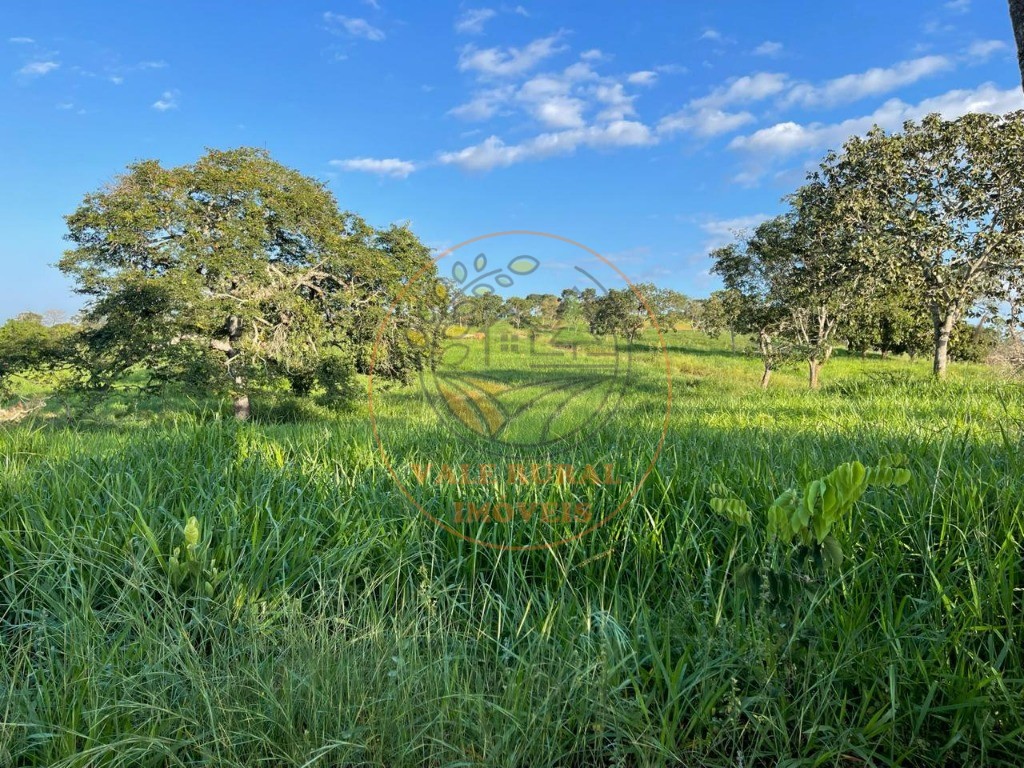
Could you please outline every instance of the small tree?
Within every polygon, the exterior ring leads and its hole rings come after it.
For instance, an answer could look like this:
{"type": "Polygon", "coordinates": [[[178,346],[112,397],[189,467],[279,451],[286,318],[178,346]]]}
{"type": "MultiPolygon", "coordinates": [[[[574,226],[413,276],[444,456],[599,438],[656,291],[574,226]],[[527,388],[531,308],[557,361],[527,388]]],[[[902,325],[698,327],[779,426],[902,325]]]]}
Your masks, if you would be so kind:
{"type": "Polygon", "coordinates": [[[790,310],[793,328],[808,364],[810,389],[818,389],[820,369],[831,357],[836,335],[846,317],[855,310],[865,293],[868,276],[864,267],[851,256],[856,247],[855,228],[837,214],[837,198],[843,191],[830,186],[817,175],[790,197],[793,212],[784,219],[786,226],[774,228],[775,240],[772,246],[787,251],[793,262],[791,272],[782,271],[776,291],[790,310]]]}
{"type": "Polygon", "coordinates": [[[760,224],[753,236],[715,250],[711,254],[714,264],[712,271],[721,277],[726,288],[735,297],[734,318],[736,331],[753,335],[757,341],[758,354],[763,366],[761,386],[767,388],[773,371],[793,353],[788,335],[792,333],[791,312],[780,295],[779,286],[786,285],[793,264],[789,254],[785,249],[771,247],[788,224],[780,217],[760,224]]]}
{"type": "Polygon", "coordinates": [[[595,300],[593,316],[590,322],[590,332],[596,336],[611,335],[622,335],[631,345],[643,329],[647,316],[646,310],[632,289],[611,289],[595,300]]]}
{"type": "Polygon", "coordinates": [[[730,337],[730,348],[732,352],[736,353],[736,335],[739,331],[740,315],[743,305],[742,296],[734,289],[714,291],[708,298],[694,303],[691,309],[694,327],[712,338],[716,338],[723,330],[728,330],[730,337]]]}

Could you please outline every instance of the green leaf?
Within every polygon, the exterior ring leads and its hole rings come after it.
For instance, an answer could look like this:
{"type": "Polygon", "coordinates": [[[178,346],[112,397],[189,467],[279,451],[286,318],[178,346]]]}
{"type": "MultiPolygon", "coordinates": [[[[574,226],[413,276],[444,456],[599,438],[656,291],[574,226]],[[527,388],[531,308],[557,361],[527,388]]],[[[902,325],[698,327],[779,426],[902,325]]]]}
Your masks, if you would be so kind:
{"type": "Polygon", "coordinates": [[[710,500],[710,505],[714,511],[730,520],[738,525],[747,526],[751,525],[751,514],[748,506],[742,500],[734,498],[727,499],[721,498],[714,498],[710,500]]]}
{"type": "Polygon", "coordinates": [[[835,567],[840,565],[845,557],[841,546],[837,540],[832,536],[827,536],[822,542],[822,553],[824,561],[828,566],[835,567]]]}

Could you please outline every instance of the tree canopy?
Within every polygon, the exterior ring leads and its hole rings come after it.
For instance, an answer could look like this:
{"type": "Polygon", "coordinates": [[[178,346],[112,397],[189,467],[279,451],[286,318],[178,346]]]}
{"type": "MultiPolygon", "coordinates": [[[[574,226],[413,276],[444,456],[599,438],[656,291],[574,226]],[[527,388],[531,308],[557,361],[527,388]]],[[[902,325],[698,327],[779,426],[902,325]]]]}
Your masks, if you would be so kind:
{"type": "Polygon", "coordinates": [[[144,368],[152,381],[187,381],[234,395],[237,417],[248,418],[251,389],[278,379],[288,379],[298,390],[320,385],[327,396],[342,394],[351,371],[369,368],[378,325],[387,326],[375,366],[382,375],[400,377],[419,364],[421,353],[399,328],[409,316],[394,310],[397,297],[412,276],[433,270],[427,248],[404,226],[377,231],[354,214],[342,212],[326,186],[272,160],[264,150],[243,148],[226,151],[210,150],[194,163],[167,169],[154,159],[135,163],[105,187],[87,195],[77,210],[66,218],[71,246],[58,265],[88,299],[80,348],[87,385],[104,389],[136,368],[144,368]]]}

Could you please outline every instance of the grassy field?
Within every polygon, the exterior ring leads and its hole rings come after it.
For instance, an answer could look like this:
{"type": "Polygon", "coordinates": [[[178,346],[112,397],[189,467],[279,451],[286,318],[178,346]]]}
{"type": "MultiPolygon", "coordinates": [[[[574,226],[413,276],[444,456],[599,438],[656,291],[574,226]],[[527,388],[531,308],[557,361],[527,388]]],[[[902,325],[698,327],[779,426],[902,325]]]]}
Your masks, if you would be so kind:
{"type": "MultiPolygon", "coordinates": [[[[374,410],[386,454],[379,452],[366,405],[336,417],[289,404],[257,402],[255,422],[238,426],[216,409],[169,398],[112,405],[70,426],[58,409],[0,431],[0,766],[494,766],[1019,765],[1024,744],[1024,458],[1024,388],[980,367],[956,366],[949,383],[932,383],[925,362],[837,357],[823,369],[824,389],[809,393],[802,368],[783,371],[761,392],[757,362],[690,331],[667,334],[673,405],[663,449],[636,493],[608,523],[555,549],[511,551],[460,539],[412,506],[392,473],[397,462],[476,463],[494,460],[476,441],[453,438],[418,383],[377,393],[374,410]],[[847,559],[818,583],[812,597],[788,608],[774,595],[756,600],[732,583],[737,563],[754,556],[754,541],[709,509],[710,486],[722,482],[759,511],[782,491],[856,458],[868,464],[896,451],[906,454],[914,477],[906,487],[868,493],[840,532],[847,559]]],[[[634,351],[625,397],[588,440],[563,448],[567,461],[606,455],[624,477],[640,477],[655,451],[664,412],[664,359],[649,336],[634,351]]],[[[591,492],[597,506],[617,503],[614,489],[541,487],[537,499],[591,492]]],[[[557,531],[487,530],[485,544],[522,544],[557,531]]],[[[438,487],[420,500],[443,507],[454,494],[481,489],[438,487]]]]}

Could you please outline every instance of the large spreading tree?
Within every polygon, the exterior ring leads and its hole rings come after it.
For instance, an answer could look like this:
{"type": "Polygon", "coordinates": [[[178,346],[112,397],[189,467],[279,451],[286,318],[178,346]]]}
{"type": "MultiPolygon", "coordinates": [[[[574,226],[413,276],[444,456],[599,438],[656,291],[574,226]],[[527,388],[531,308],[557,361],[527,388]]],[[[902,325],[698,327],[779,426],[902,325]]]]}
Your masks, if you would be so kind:
{"type": "Polygon", "coordinates": [[[66,218],[71,246],[58,265],[88,299],[79,351],[87,385],[103,389],[132,377],[157,381],[189,381],[211,392],[230,392],[237,418],[248,419],[253,388],[277,380],[287,380],[299,392],[318,387],[328,396],[342,394],[353,370],[373,365],[380,374],[399,376],[421,363],[422,351],[408,341],[402,322],[412,322],[413,313],[396,311],[396,300],[412,276],[420,274],[423,290],[432,290],[432,266],[427,249],[404,227],[376,230],[355,215],[341,212],[326,185],[273,161],[264,150],[243,148],[227,151],[210,150],[193,164],[167,168],[154,159],[135,163],[105,187],[86,196],[77,210],[66,218]],[[386,328],[377,346],[377,327],[386,328]]]}
{"type": "Polygon", "coordinates": [[[970,114],[949,122],[933,114],[919,123],[907,122],[902,133],[890,134],[876,128],[865,137],[848,140],[842,153],[830,155],[822,165],[821,178],[833,188],[841,190],[843,203],[835,217],[839,225],[859,228],[855,253],[869,271],[885,283],[916,292],[918,300],[929,312],[933,327],[934,373],[940,378],[946,375],[951,335],[958,324],[984,299],[998,299],[1024,274],[1024,189],[1019,182],[1024,161],[1024,111],[1006,115],[970,114]]]}

